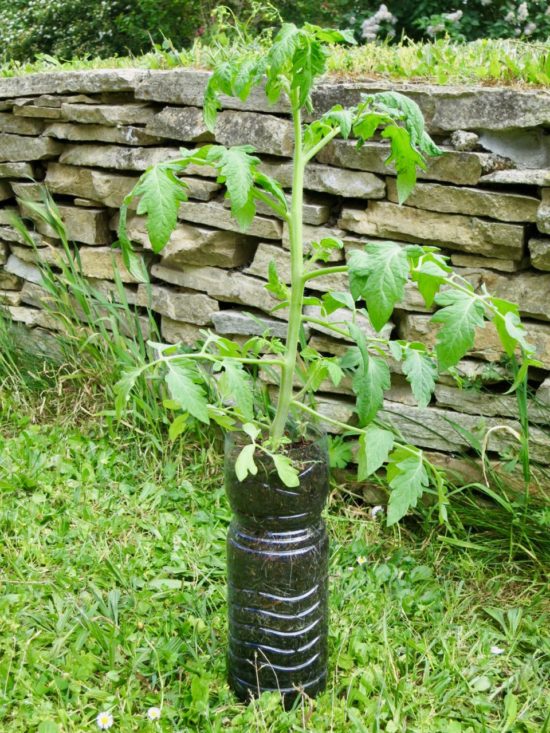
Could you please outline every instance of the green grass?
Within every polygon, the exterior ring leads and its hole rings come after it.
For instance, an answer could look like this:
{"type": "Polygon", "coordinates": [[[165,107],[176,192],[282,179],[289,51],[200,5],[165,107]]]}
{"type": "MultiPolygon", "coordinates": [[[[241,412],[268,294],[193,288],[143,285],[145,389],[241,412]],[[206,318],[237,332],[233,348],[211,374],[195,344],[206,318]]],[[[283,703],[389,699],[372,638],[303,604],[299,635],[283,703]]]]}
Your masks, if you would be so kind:
{"type": "MultiPolygon", "coordinates": [[[[329,63],[329,73],[339,76],[350,77],[366,76],[405,80],[428,81],[441,84],[466,83],[549,85],[550,81],[550,43],[526,42],[508,39],[486,39],[460,44],[447,39],[441,39],[430,43],[407,41],[395,44],[367,44],[353,48],[334,48],[329,63]]],[[[108,68],[168,69],[181,66],[211,69],[231,55],[240,54],[244,49],[248,54],[251,50],[249,44],[243,49],[242,45],[228,46],[217,43],[207,45],[197,40],[191,49],[177,50],[167,43],[140,57],[120,57],[105,59],[82,59],[60,60],[44,54],[34,62],[25,63],[11,62],[0,67],[0,76],[11,76],[29,73],[63,70],[78,70],[108,68]]],[[[257,42],[257,52],[262,53],[261,43],[257,42]]]]}
{"type": "Polygon", "coordinates": [[[506,554],[476,552],[442,543],[431,530],[412,522],[390,531],[359,502],[335,487],[327,514],[331,543],[330,681],[327,691],[314,702],[307,701],[284,713],[275,695],[266,695],[248,708],[236,703],[225,681],[224,649],[226,645],[224,555],[229,509],[223,492],[220,455],[209,439],[184,439],[160,455],[146,438],[121,429],[115,434],[102,419],[62,421],[60,417],[35,423],[31,396],[25,410],[10,400],[5,382],[0,388],[0,514],[2,541],[0,552],[0,730],[11,733],[95,731],[98,711],[111,710],[115,720],[112,731],[334,731],[430,733],[537,732],[547,730],[548,598],[540,563],[507,561],[506,554]],[[146,711],[151,705],[163,708],[159,724],[147,722],[146,711]],[[503,654],[490,652],[497,645],[503,654]]]}

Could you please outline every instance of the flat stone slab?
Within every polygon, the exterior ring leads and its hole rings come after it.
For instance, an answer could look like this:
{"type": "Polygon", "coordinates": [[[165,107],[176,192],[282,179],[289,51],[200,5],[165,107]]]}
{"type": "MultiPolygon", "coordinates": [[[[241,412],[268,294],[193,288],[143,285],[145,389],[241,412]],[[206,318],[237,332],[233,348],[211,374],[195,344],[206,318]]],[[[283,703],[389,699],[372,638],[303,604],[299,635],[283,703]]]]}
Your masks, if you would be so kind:
{"type": "Polygon", "coordinates": [[[42,137],[30,137],[5,133],[0,133],[0,160],[12,162],[41,160],[55,157],[62,152],[63,146],[50,138],[42,137]]]}
{"type": "MultiPolygon", "coordinates": [[[[84,208],[59,204],[58,210],[65,227],[68,239],[77,242],[92,245],[99,245],[108,244],[113,240],[109,227],[108,215],[105,209],[84,208]]],[[[32,211],[27,211],[23,205],[23,210],[26,216],[34,220],[37,231],[44,235],[59,240],[59,234],[55,229],[35,215],[32,211]]]]}
{"type": "Polygon", "coordinates": [[[196,342],[205,338],[201,332],[203,329],[199,326],[184,322],[180,322],[163,315],[161,318],[161,335],[166,342],[174,344],[179,343],[183,343],[190,346],[194,346],[196,342]]]}
{"type": "MultiPolygon", "coordinates": [[[[192,289],[203,292],[221,302],[234,303],[260,309],[269,313],[279,303],[264,287],[264,282],[236,271],[230,271],[212,267],[198,267],[190,266],[177,270],[172,270],[161,265],[153,265],[152,274],[159,279],[181,287],[192,289]]],[[[273,317],[285,320],[288,316],[287,309],[282,309],[274,312],[273,317]]]]}
{"type": "MultiPolygon", "coordinates": [[[[331,215],[334,202],[321,195],[304,193],[302,210],[304,223],[316,226],[321,225],[327,222],[331,215]]],[[[263,202],[258,200],[256,203],[256,209],[258,214],[274,217],[280,219],[276,212],[269,206],[263,202]]],[[[231,205],[230,199],[224,199],[224,206],[229,209],[231,205]]],[[[290,211],[291,201],[291,196],[287,195],[286,197],[290,211]]]]}
{"type": "MultiPolygon", "coordinates": [[[[228,267],[238,267],[249,261],[254,248],[254,242],[249,238],[235,232],[207,228],[195,225],[191,225],[180,222],[172,234],[167,244],[160,254],[162,265],[173,270],[188,265],[228,267]]],[[[129,216],[127,222],[127,231],[131,240],[139,243],[147,249],[151,248],[144,218],[137,216],[129,216]]]]}
{"type": "Polygon", "coordinates": [[[434,212],[420,211],[410,207],[384,202],[369,202],[368,210],[344,207],[338,225],[344,229],[361,234],[384,238],[431,244],[449,249],[504,259],[522,260],[524,247],[524,227],[518,225],[487,221],[483,219],[461,215],[450,215],[434,212]]]}
{"type": "Polygon", "coordinates": [[[127,103],[118,105],[61,104],[61,111],[63,118],[71,122],[98,125],[114,126],[121,125],[132,125],[139,124],[144,125],[151,121],[157,111],[149,105],[141,103],[127,103]]]}
{"type": "Polygon", "coordinates": [[[137,304],[147,307],[173,320],[199,325],[205,325],[210,323],[212,314],[219,309],[218,302],[207,295],[195,292],[180,292],[158,285],[138,285],[137,304]]]}
{"type": "Polygon", "coordinates": [[[57,122],[47,126],[44,132],[45,136],[73,142],[86,142],[93,141],[134,146],[153,145],[160,141],[159,137],[150,135],[141,128],[134,126],[108,126],[92,124],[75,124],[64,122],[57,122]]]}
{"type": "Polygon", "coordinates": [[[224,111],[220,114],[216,125],[215,134],[216,140],[226,146],[251,144],[257,152],[288,157],[292,157],[294,145],[292,123],[288,120],[272,115],[247,112],[224,111]]]}
{"type": "Polygon", "coordinates": [[[10,273],[4,270],[0,269],[0,289],[5,290],[19,290],[22,285],[22,280],[15,274],[10,273]]]}
{"type": "Polygon", "coordinates": [[[531,238],[528,243],[529,250],[531,257],[531,261],[534,267],[539,270],[550,272],[550,238],[547,239],[543,238],[531,238]]]}
{"type": "Polygon", "coordinates": [[[484,175],[479,179],[482,184],[488,183],[514,185],[541,186],[550,186],[550,171],[547,169],[512,169],[510,170],[500,170],[484,175]]]}
{"type": "MultiPolygon", "coordinates": [[[[23,280],[27,280],[37,284],[41,284],[43,280],[41,271],[34,265],[23,261],[13,254],[12,253],[9,257],[7,262],[4,267],[5,272],[9,273],[23,280]]],[[[7,289],[3,283],[2,288],[7,289]]]]}
{"type": "MultiPolygon", "coordinates": [[[[321,319],[338,328],[345,330],[347,326],[353,319],[353,314],[349,311],[344,309],[336,311],[328,316],[322,316],[320,306],[305,306],[304,311],[305,315],[314,318],[321,319]]],[[[372,325],[368,317],[358,312],[355,316],[355,323],[367,337],[388,339],[395,325],[391,321],[384,325],[381,331],[377,332],[372,325]]],[[[311,330],[333,337],[335,333],[330,327],[312,322],[309,322],[311,330]]],[[[351,337],[347,338],[342,335],[337,335],[340,339],[354,343],[351,337]]]]}
{"type": "Polygon", "coordinates": [[[168,106],[154,116],[148,123],[145,130],[149,134],[165,138],[187,142],[199,142],[214,141],[214,136],[207,129],[204,121],[202,108],[196,107],[172,107],[168,106]]]}
{"type": "Polygon", "coordinates": [[[41,120],[29,119],[21,119],[21,118],[9,113],[0,113],[0,132],[21,135],[25,135],[38,136],[44,131],[44,124],[41,120]]]}
{"type": "Polygon", "coordinates": [[[85,276],[97,279],[114,280],[115,276],[115,269],[123,283],[134,283],[138,281],[131,273],[127,271],[124,265],[121,251],[107,247],[79,247],[79,253],[82,271],[85,276]]]}
{"type": "Polygon", "coordinates": [[[452,265],[457,267],[474,268],[493,269],[498,271],[511,273],[520,272],[529,268],[530,264],[528,256],[519,261],[509,260],[473,255],[455,253],[451,255],[451,261],[452,265]]]}
{"type": "MultiPolygon", "coordinates": [[[[435,395],[437,406],[453,409],[460,413],[464,412],[473,415],[502,416],[512,418],[516,418],[518,410],[515,397],[495,393],[481,392],[477,389],[461,389],[445,385],[437,385],[435,389],[435,395]]],[[[529,400],[528,409],[530,422],[537,424],[550,424],[550,410],[546,407],[541,407],[529,400]]]]}
{"type": "MultiPolygon", "coordinates": [[[[456,213],[468,215],[485,217],[505,222],[536,222],[538,208],[540,204],[539,199],[530,196],[483,190],[482,189],[444,185],[433,183],[418,182],[414,190],[407,200],[406,205],[425,210],[447,213],[456,213]]],[[[398,203],[396,179],[387,177],[387,196],[390,202],[398,203]]]]}
{"type": "Polygon", "coordinates": [[[33,167],[29,163],[21,162],[0,162],[0,178],[14,178],[18,179],[33,178],[33,167]]]}
{"type": "Polygon", "coordinates": [[[143,77],[145,72],[137,69],[97,69],[95,70],[51,72],[28,74],[0,79],[0,98],[7,98],[48,94],[59,94],[72,93],[95,94],[103,92],[132,92],[143,77]]]}
{"type": "MultiPolygon", "coordinates": [[[[383,198],[385,194],[385,184],[382,179],[371,173],[354,170],[350,171],[335,167],[316,163],[309,163],[306,168],[304,179],[304,187],[306,191],[312,191],[340,196],[344,195],[349,198],[372,199],[383,198]]],[[[283,188],[290,188],[292,184],[292,164],[288,162],[275,162],[271,161],[263,161],[259,168],[265,173],[276,179],[283,188]]]]}
{"type": "Polygon", "coordinates": [[[539,403],[542,403],[546,406],[550,407],[550,377],[548,377],[542,383],[537,390],[536,394],[536,398],[539,403]]]}
{"type": "Polygon", "coordinates": [[[21,292],[14,290],[4,290],[0,289],[0,305],[9,306],[19,306],[21,302],[21,292]]]}
{"type": "MultiPolygon", "coordinates": [[[[184,202],[180,206],[178,214],[179,219],[237,232],[241,232],[239,225],[222,203],[215,202],[199,203],[184,202]]],[[[282,235],[282,223],[278,220],[256,215],[249,228],[244,233],[250,236],[268,239],[280,239],[282,235]]]]}
{"type": "Polygon", "coordinates": [[[230,309],[232,310],[222,310],[213,314],[212,319],[215,330],[218,334],[226,335],[261,336],[267,333],[268,337],[275,337],[283,339],[286,337],[287,327],[286,323],[270,318],[263,316],[256,316],[243,311],[230,309]]]}
{"type": "Polygon", "coordinates": [[[80,197],[100,202],[109,207],[116,208],[120,207],[125,197],[133,188],[138,180],[138,176],[128,176],[76,166],[50,163],[47,169],[45,183],[50,192],[80,197]]]}
{"type": "Polygon", "coordinates": [[[542,189],[542,201],[537,212],[537,227],[540,232],[546,234],[550,234],[550,188],[542,189]]]}
{"type": "MultiPolygon", "coordinates": [[[[342,168],[359,170],[382,174],[391,173],[394,169],[385,162],[391,152],[388,145],[381,143],[367,143],[359,149],[355,141],[334,140],[315,157],[317,161],[342,168]]],[[[442,181],[464,185],[476,185],[482,176],[485,157],[477,153],[465,152],[458,152],[452,149],[444,149],[445,154],[439,157],[427,159],[427,171],[417,169],[417,175],[419,179],[442,181]]]]}
{"type": "Polygon", "coordinates": [[[68,145],[59,160],[60,163],[77,166],[86,166],[112,169],[117,170],[144,171],[151,166],[160,163],[179,158],[181,154],[177,148],[129,148],[113,145],[103,145],[83,144],[81,145],[68,145]]]}

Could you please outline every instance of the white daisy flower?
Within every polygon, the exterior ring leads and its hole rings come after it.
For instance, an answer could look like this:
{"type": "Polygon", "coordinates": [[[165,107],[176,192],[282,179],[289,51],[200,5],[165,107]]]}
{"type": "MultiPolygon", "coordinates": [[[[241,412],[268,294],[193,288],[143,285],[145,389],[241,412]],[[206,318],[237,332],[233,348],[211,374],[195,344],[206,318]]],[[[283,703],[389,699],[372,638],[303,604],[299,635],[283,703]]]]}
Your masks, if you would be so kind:
{"type": "Polygon", "coordinates": [[[360,565],[362,565],[366,563],[367,562],[367,558],[366,557],[361,555],[357,557],[357,563],[360,565]]]}
{"type": "Polygon", "coordinates": [[[498,655],[499,655],[503,654],[505,650],[495,645],[490,648],[490,650],[491,654],[498,655]]]}
{"type": "Polygon", "coordinates": [[[152,707],[148,709],[147,714],[148,719],[152,721],[156,721],[160,719],[161,715],[161,711],[160,708],[156,707],[152,707]]]}
{"type": "Polygon", "coordinates": [[[110,729],[113,725],[114,721],[113,717],[111,713],[107,711],[104,711],[99,713],[96,719],[97,726],[102,730],[106,730],[110,729]]]}

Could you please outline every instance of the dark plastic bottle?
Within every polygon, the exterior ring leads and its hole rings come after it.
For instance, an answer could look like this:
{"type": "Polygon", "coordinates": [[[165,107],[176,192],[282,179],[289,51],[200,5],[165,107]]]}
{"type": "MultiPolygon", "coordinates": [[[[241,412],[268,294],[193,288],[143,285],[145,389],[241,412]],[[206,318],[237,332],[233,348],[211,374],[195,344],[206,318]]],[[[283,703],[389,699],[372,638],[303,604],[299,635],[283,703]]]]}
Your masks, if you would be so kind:
{"type": "Polygon", "coordinates": [[[229,529],[227,543],[229,638],[228,659],[229,684],[240,699],[247,700],[266,691],[280,691],[287,705],[303,691],[312,698],[325,687],[327,671],[328,597],[328,539],[321,513],[328,495],[329,481],[326,437],[315,434],[312,441],[293,445],[287,453],[300,473],[300,487],[289,489],[280,481],[271,459],[257,452],[255,458],[259,473],[239,482],[234,471],[235,460],[244,444],[242,435],[232,433],[227,436],[225,450],[225,486],[234,516],[229,529]]]}

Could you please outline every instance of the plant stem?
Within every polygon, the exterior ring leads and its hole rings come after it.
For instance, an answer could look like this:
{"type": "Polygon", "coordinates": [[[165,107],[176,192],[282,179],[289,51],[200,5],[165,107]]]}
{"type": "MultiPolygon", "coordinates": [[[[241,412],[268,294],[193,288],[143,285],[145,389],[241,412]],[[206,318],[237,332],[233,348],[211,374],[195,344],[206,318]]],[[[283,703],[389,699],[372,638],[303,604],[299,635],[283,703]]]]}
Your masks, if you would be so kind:
{"type": "Polygon", "coordinates": [[[271,430],[271,437],[276,447],[284,434],[288,418],[293,391],[293,377],[296,363],[303,305],[304,284],[303,273],[303,245],[302,230],[303,208],[303,185],[305,161],[303,155],[301,123],[301,112],[297,93],[295,91],[292,95],[292,111],[294,131],[294,148],[291,214],[289,225],[289,233],[291,257],[291,282],[288,326],[286,340],[286,353],[281,372],[281,379],[277,407],[271,430]]]}
{"type": "Polygon", "coordinates": [[[323,276],[341,273],[348,273],[349,268],[346,264],[341,266],[336,266],[325,268],[320,268],[304,274],[303,279],[304,282],[323,276]]]}

